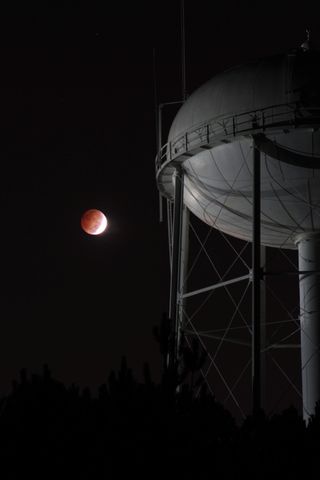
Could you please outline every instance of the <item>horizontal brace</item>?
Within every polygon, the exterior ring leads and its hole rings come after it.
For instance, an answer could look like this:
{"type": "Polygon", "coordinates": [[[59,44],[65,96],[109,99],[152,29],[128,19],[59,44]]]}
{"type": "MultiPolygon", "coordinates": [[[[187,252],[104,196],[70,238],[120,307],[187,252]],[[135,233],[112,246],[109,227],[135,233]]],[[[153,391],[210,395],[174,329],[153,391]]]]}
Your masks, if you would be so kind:
{"type": "Polygon", "coordinates": [[[306,270],[300,271],[296,270],[298,271],[272,271],[262,272],[262,275],[265,276],[287,275],[301,275],[316,274],[320,274],[320,271],[318,270],[314,270],[310,271],[306,270]]]}
{"type": "MultiPolygon", "coordinates": [[[[249,347],[251,348],[252,344],[248,342],[233,338],[225,337],[217,335],[209,334],[198,332],[198,336],[217,340],[222,340],[225,342],[239,345],[249,347]]],[[[261,350],[261,354],[269,350],[276,349],[299,349],[301,345],[296,343],[292,344],[286,343],[280,344],[272,344],[261,350]]],[[[184,333],[188,335],[194,335],[194,331],[184,330],[184,333]]]]}
{"type": "MultiPolygon", "coordinates": [[[[197,334],[199,336],[221,341],[222,340],[225,342],[239,345],[249,347],[251,348],[251,342],[248,342],[240,340],[233,338],[226,337],[215,335],[210,334],[206,334],[199,332],[197,334]]],[[[192,332],[194,331],[184,330],[184,333],[189,335],[193,335],[196,333],[192,332]]]]}
{"type": "Polygon", "coordinates": [[[190,292],[186,293],[182,295],[182,298],[186,298],[199,294],[203,293],[223,287],[239,282],[245,280],[251,280],[252,276],[250,272],[249,274],[222,282],[200,289],[190,292]]]}
{"type": "Polygon", "coordinates": [[[282,343],[278,344],[273,344],[269,346],[262,350],[262,352],[265,352],[272,349],[298,349],[300,348],[300,344],[297,343],[293,344],[285,343],[281,344],[282,343]]]}
{"type": "Polygon", "coordinates": [[[173,105],[180,104],[184,103],[184,100],[178,100],[176,101],[172,101],[164,102],[159,104],[159,108],[162,108],[168,105],[173,105]]]}

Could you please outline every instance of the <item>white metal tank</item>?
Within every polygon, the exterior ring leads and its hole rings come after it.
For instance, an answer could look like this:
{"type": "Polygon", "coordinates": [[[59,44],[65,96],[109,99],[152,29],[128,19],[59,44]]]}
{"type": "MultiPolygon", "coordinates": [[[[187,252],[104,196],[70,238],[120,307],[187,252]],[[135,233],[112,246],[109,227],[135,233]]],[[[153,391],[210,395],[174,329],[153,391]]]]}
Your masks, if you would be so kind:
{"type": "Polygon", "coordinates": [[[314,411],[316,402],[320,397],[320,204],[320,53],[310,50],[309,45],[287,53],[274,56],[230,69],[216,76],[193,93],[181,107],[171,127],[167,144],[161,150],[156,166],[158,187],[164,196],[174,199],[174,173],[178,165],[182,166],[184,174],[184,204],[198,217],[209,225],[235,237],[251,241],[252,237],[253,169],[253,144],[261,151],[261,243],[267,246],[299,250],[301,341],[303,410],[306,420],[314,411]]]}
{"type": "Polygon", "coordinates": [[[297,234],[320,230],[320,133],[318,129],[320,124],[320,56],[318,52],[298,50],[284,55],[279,55],[234,68],[214,77],[190,96],[179,111],[171,127],[167,144],[163,151],[162,162],[158,172],[158,184],[163,193],[169,197],[173,195],[173,171],[175,163],[182,162],[185,174],[185,203],[191,211],[203,221],[233,236],[247,240],[251,240],[252,206],[252,135],[256,135],[256,141],[262,153],[261,176],[261,209],[262,215],[261,240],[264,245],[278,247],[295,248],[297,234]]]}

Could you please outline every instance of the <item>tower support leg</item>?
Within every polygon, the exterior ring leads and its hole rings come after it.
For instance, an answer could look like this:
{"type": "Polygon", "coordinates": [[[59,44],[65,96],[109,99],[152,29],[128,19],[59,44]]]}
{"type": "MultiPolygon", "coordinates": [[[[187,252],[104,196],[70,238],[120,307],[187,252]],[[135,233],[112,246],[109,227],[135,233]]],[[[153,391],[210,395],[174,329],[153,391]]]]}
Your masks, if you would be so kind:
{"type": "Polygon", "coordinates": [[[172,345],[171,354],[169,360],[171,366],[177,366],[180,340],[181,336],[181,331],[184,315],[183,294],[185,290],[185,285],[188,249],[188,239],[189,213],[183,202],[184,188],[184,174],[181,167],[177,167],[175,174],[175,187],[174,208],[172,250],[172,261],[170,285],[170,295],[169,314],[172,324],[172,345]]]}
{"type": "Polygon", "coordinates": [[[187,283],[188,255],[189,253],[189,211],[185,204],[182,207],[181,230],[181,246],[180,250],[179,271],[178,297],[177,300],[178,304],[177,317],[177,353],[179,357],[181,337],[181,332],[183,331],[185,324],[185,313],[186,303],[187,299],[182,296],[186,293],[187,283]]]}
{"type": "Polygon", "coordinates": [[[316,233],[308,233],[300,235],[297,240],[299,264],[300,316],[301,338],[301,357],[302,379],[303,417],[307,422],[311,414],[315,414],[315,404],[320,398],[320,232],[316,233]]]}
{"type": "Polygon", "coordinates": [[[267,276],[264,274],[267,269],[267,247],[262,245],[261,244],[260,253],[260,269],[263,279],[260,283],[260,341],[261,353],[260,357],[261,365],[261,408],[266,411],[267,407],[267,375],[266,354],[266,350],[267,340],[266,336],[267,310],[267,276]]]}
{"type": "Polygon", "coordinates": [[[260,326],[261,292],[260,288],[261,278],[261,224],[261,179],[260,152],[253,140],[253,222],[252,245],[252,385],[253,413],[257,413],[261,408],[261,331],[260,326]]]}

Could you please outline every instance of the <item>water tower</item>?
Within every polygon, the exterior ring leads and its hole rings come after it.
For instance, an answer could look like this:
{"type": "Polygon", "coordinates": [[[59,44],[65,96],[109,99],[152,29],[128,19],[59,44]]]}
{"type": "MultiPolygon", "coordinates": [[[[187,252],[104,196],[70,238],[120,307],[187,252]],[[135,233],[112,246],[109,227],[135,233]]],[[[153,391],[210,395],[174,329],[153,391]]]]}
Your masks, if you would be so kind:
{"type": "Polygon", "coordinates": [[[183,103],[172,124],[167,143],[161,149],[156,160],[156,177],[159,190],[168,201],[171,269],[170,314],[174,321],[177,343],[182,327],[182,307],[188,296],[184,284],[187,244],[188,212],[192,213],[205,223],[229,235],[252,242],[252,264],[247,276],[252,286],[252,328],[253,398],[254,408],[260,408],[260,359],[261,355],[260,334],[260,283],[261,279],[260,258],[261,246],[298,250],[299,267],[301,363],[303,411],[305,420],[314,412],[315,404],[320,398],[320,134],[320,53],[309,48],[309,43],[305,42],[302,46],[288,53],[273,56],[228,70],[214,77],[198,89],[183,103]]]}

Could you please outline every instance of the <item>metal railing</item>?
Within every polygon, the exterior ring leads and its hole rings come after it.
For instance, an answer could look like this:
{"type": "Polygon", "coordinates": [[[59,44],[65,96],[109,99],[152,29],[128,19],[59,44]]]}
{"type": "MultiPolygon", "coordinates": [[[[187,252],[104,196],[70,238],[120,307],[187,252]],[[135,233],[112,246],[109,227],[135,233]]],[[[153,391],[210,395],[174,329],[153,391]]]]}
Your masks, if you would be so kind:
{"type": "Polygon", "coordinates": [[[262,132],[267,129],[284,128],[286,126],[290,128],[295,128],[307,125],[312,126],[316,126],[320,125],[320,107],[307,107],[297,103],[284,104],[271,106],[234,115],[215,117],[203,123],[197,125],[186,131],[169,142],[162,146],[155,160],[156,174],[165,162],[174,160],[182,155],[196,153],[197,149],[214,146],[224,142],[231,138],[255,132],[262,132]]]}

